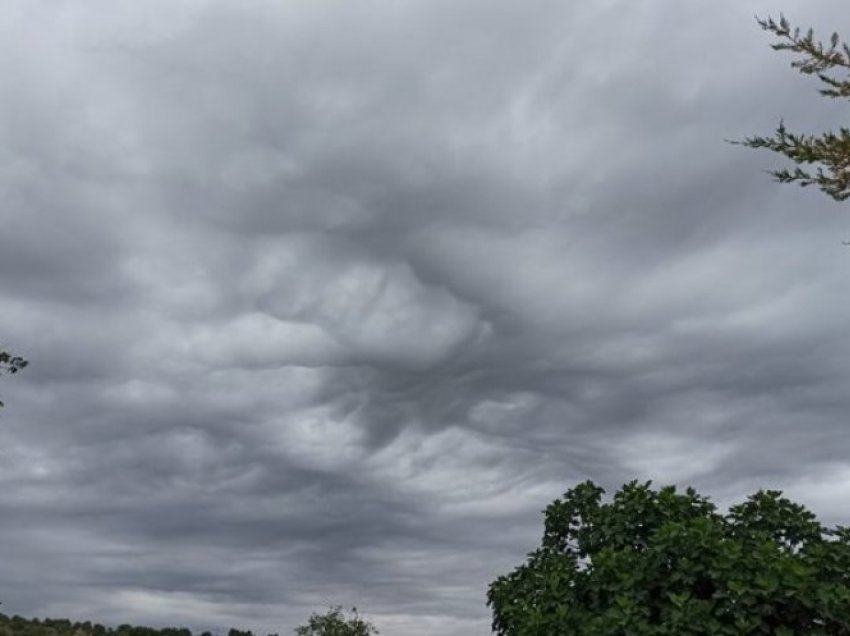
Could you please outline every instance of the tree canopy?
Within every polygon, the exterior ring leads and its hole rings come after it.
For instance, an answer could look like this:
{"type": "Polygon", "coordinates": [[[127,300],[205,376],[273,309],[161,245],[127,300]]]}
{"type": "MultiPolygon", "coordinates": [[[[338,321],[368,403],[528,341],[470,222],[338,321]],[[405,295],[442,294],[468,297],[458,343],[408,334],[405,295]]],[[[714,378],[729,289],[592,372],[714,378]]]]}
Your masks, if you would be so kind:
{"type": "Polygon", "coordinates": [[[380,633],[374,626],[359,617],[356,608],[352,608],[352,617],[346,619],[341,607],[337,606],[330,609],[327,613],[322,615],[315,613],[310,617],[308,624],[295,629],[296,636],[369,636],[380,633]]]}
{"type": "MultiPolygon", "coordinates": [[[[817,136],[788,132],[783,121],[781,120],[772,137],[753,136],[734,143],[754,148],[765,148],[783,155],[798,165],[792,170],[785,169],[769,171],[780,183],[796,183],[801,186],[815,185],[832,198],[840,202],[850,198],[850,128],[841,127],[838,132],[828,131],[817,136]],[[815,167],[814,172],[799,165],[811,165],[815,167]]],[[[770,17],[757,20],[762,29],[772,32],[779,38],[778,42],[771,45],[773,49],[790,51],[802,55],[790,65],[804,74],[817,76],[824,87],[819,90],[820,94],[829,98],[850,98],[850,45],[840,41],[839,33],[832,33],[828,45],[816,40],[812,28],[803,34],[799,28],[793,28],[782,14],[778,22],[770,17]],[[834,76],[834,72],[848,75],[844,78],[834,76]]]]}
{"type": "Polygon", "coordinates": [[[745,634],[773,634],[780,636],[797,634],[850,636],[850,527],[825,528],[807,509],[782,497],[781,491],[759,491],[721,516],[714,505],[691,489],[679,494],[673,486],[654,491],[650,483],[632,482],[622,487],[607,504],[602,502],[603,489],[589,481],[576,486],[546,508],[542,546],[530,554],[526,563],[490,584],[487,603],[493,610],[493,631],[502,636],[616,635],[745,634]]]}

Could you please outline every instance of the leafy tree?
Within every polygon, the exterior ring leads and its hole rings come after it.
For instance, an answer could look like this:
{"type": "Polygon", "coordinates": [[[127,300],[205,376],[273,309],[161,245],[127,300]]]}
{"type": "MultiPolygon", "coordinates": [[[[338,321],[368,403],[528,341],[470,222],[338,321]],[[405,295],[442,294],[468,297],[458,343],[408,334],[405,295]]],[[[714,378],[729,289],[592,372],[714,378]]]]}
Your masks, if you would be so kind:
{"type": "Polygon", "coordinates": [[[341,607],[331,607],[327,614],[321,615],[314,613],[310,618],[308,624],[294,629],[296,636],[367,636],[380,633],[374,626],[359,617],[356,608],[352,608],[353,617],[346,619],[341,607]]]}
{"type": "Polygon", "coordinates": [[[644,636],[694,634],[791,636],[795,634],[850,636],[850,528],[826,529],[809,510],[782,497],[781,491],[759,491],[721,516],[712,503],[691,489],[679,494],[673,486],[653,491],[650,481],[642,485],[634,481],[622,487],[607,504],[602,502],[603,489],[589,481],[576,486],[546,508],[542,546],[530,554],[526,563],[492,583],[488,591],[488,605],[493,609],[493,630],[501,636],[631,635],[644,636]]]}
{"type": "MultiPolygon", "coordinates": [[[[838,133],[826,132],[818,136],[790,133],[781,119],[777,129],[772,137],[753,136],[734,143],[754,148],[765,148],[780,153],[798,165],[794,170],[783,169],[769,172],[780,182],[787,183],[795,182],[802,186],[816,185],[829,196],[838,201],[850,199],[850,128],[841,127],[838,133]],[[816,165],[814,172],[800,168],[799,164],[816,165]]],[[[850,98],[850,45],[841,42],[837,33],[832,33],[828,46],[816,40],[810,28],[804,36],[798,27],[793,29],[782,14],[778,22],[771,18],[757,20],[762,29],[773,32],[780,40],[771,47],[776,50],[786,50],[801,54],[801,58],[791,63],[792,67],[805,74],[815,74],[825,86],[818,91],[828,98],[850,98]],[[837,78],[829,73],[835,71],[848,74],[846,78],[837,78]]]]}
{"type": "MultiPolygon", "coordinates": [[[[14,355],[4,350],[0,350],[0,375],[4,372],[10,374],[14,374],[28,365],[28,361],[19,356],[14,355]]],[[[4,405],[2,401],[0,401],[0,408],[4,405]]]]}

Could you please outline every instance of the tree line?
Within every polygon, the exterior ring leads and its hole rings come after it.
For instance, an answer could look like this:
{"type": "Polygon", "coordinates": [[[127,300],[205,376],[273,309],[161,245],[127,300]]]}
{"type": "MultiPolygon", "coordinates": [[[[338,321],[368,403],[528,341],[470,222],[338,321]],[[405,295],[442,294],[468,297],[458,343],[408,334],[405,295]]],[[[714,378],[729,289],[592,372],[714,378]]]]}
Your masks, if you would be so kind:
{"type": "MultiPolygon", "coordinates": [[[[67,619],[51,619],[25,618],[17,615],[11,616],[0,613],[0,636],[226,636],[255,636],[252,631],[232,628],[223,635],[206,631],[195,634],[189,629],[184,627],[174,627],[156,628],[123,624],[116,627],[107,626],[89,621],[73,622],[67,619]]],[[[305,625],[295,628],[295,636],[370,636],[378,633],[374,626],[362,619],[353,607],[350,617],[339,607],[333,607],[323,614],[314,613],[305,625]]],[[[266,636],[278,636],[278,634],[269,634],[266,636]]]]}

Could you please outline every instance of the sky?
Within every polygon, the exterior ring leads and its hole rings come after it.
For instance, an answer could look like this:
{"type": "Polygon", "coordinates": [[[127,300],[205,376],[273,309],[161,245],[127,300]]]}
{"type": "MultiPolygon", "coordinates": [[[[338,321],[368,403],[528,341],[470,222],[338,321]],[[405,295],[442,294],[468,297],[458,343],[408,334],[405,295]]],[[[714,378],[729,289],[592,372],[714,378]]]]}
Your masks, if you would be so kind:
{"type": "Polygon", "coordinates": [[[355,606],[387,636],[489,635],[486,587],[540,544],[543,507],[578,482],[590,478],[610,491],[633,479],[694,487],[724,509],[760,488],[779,488],[830,524],[846,523],[850,481],[850,247],[850,209],[817,191],[776,184],[765,171],[785,166],[780,157],[726,143],[753,134],[771,134],[782,116],[790,130],[816,133],[846,123],[847,105],[818,97],[816,80],[794,72],[753,18],[783,12],[795,25],[850,35],[841,0],[736,1],[606,0],[591,2],[456,0],[250,0],[4,0],[0,10],[0,345],[31,360],[24,373],[0,378],[0,546],[2,612],[30,616],[284,634],[331,605],[355,606]]]}

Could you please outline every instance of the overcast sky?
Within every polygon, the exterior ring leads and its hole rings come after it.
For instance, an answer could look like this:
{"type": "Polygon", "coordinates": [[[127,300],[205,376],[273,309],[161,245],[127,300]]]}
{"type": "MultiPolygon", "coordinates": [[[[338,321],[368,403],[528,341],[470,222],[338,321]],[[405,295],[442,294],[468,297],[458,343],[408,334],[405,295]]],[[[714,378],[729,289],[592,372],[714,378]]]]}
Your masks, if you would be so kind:
{"type": "Polygon", "coordinates": [[[540,540],[543,507],[579,480],[592,479],[610,490],[634,478],[694,487],[725,507],[761,487],[781,488],[830,523],[846,523],[850,490],[850,248],[850,204],[836,204],[818,191],[774,184],[764,170],[784,165],[780,158],[723,141],[773,130],[781,116],[791,130],[817,132],[847,122],[847,104],[820,99],[815,81],[797,74],[752,17],[783,12],[797,25],[850,35],[844,1],[555,0],[288,0],[4,0],[0,10],[0,344],[32,360],[25,373],[0,379],[0,546],[2,611],[23,615],[285,633],[330,604],[355,605],[388,636],[488,635],[487,584],[519,565],[540,540]]]}

